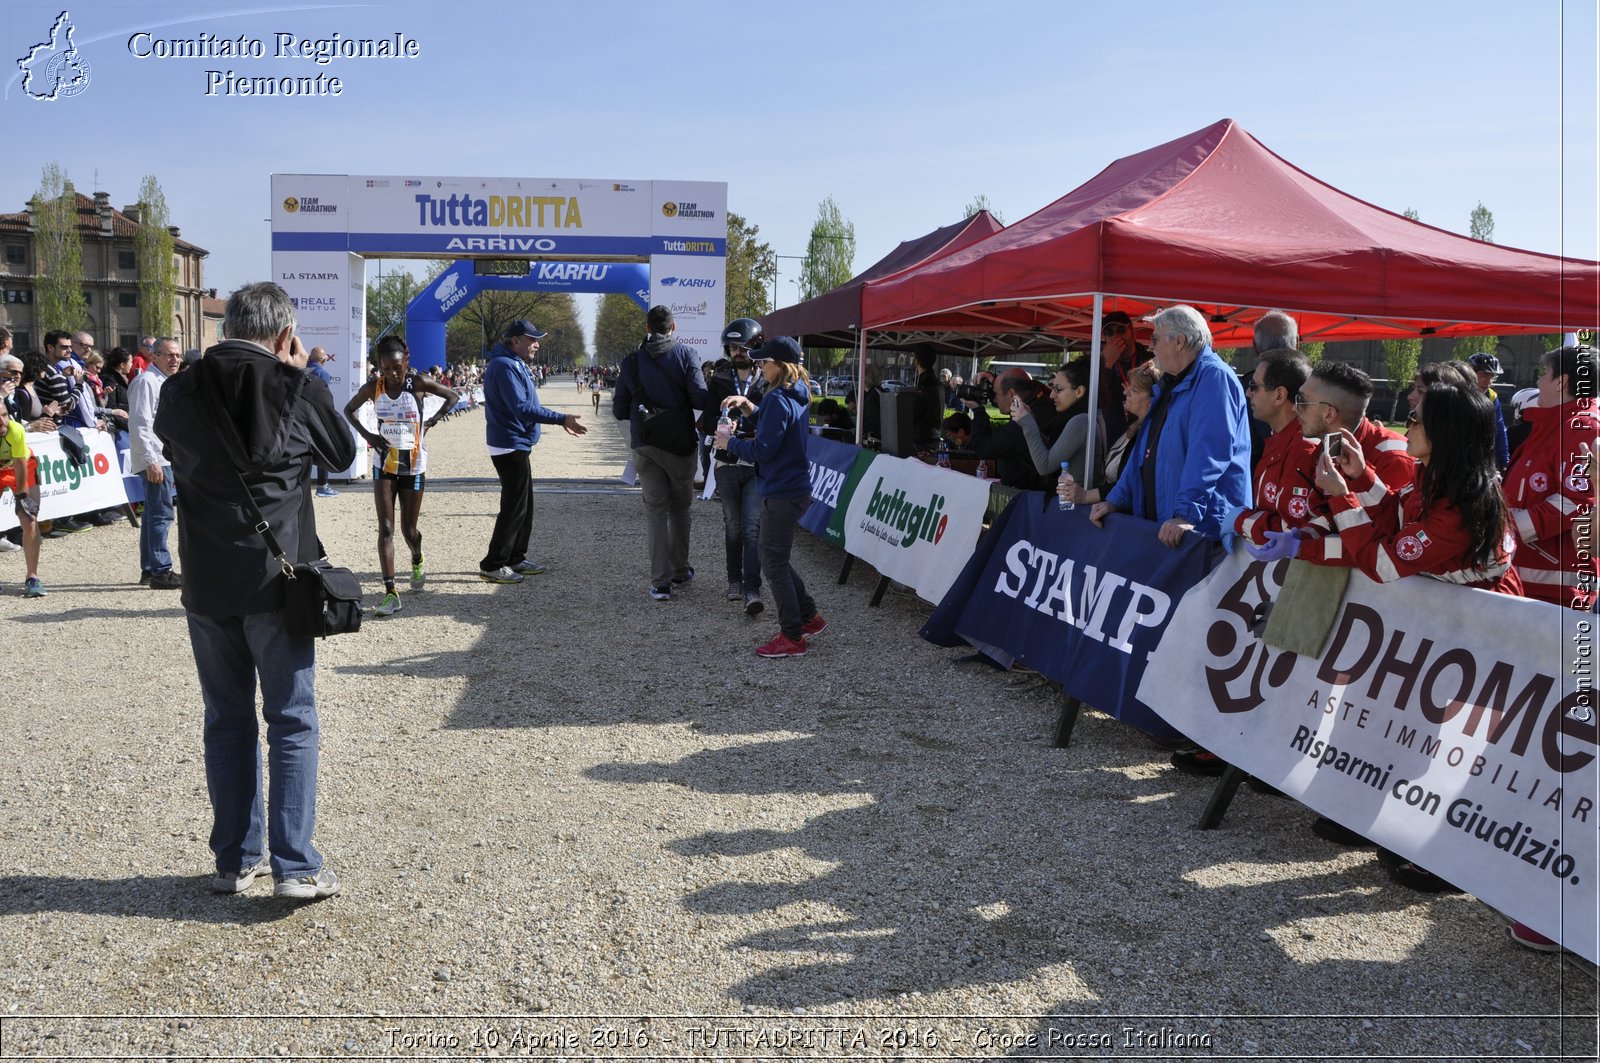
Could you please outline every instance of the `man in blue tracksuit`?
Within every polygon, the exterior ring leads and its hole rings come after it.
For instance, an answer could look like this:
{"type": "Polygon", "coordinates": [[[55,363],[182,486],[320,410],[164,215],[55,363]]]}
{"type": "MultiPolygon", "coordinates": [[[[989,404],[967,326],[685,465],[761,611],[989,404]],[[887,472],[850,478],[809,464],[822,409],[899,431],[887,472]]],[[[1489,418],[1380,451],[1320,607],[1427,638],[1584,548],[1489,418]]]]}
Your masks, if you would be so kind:
{"type": "Polygon", "coordinates": [[[1180,305],[1163,310],[1153,318],[1152,346],[1161,378],[1152,407],[1130,449],[1126,467],[1106,500],[1093,506],[1089,518],[1099,526],[1108,512],[1121,511],[1160,523],[1159,538],[1164,545],[1175,548],[1187,531],[1218,539],[1231,528],[1232,514],[1253,504],[1250,471],[1251,441],[1248,409],[1243,390],[1231,368],[1211,348],[1211,333],[1204,317],[1191,307],[1180,305]]]}
{"type": "Polygon", "coordinates": [[[520,583],[524,575],[544,572],[544,566],[526,559],[532,524],[530,450],[538,442],[541,424],[561,425],[567,432],[578,437],[588,431],[575,414],[562,414],[541,406],[529,367],[546,333],[528,320],[517,320],[507,327],[503,341],[491,350],[482,381],[486,419],[486,442],[501,488],[500,506],[487,552],[480,563],[480,578],[493,583],[520,583]]]}

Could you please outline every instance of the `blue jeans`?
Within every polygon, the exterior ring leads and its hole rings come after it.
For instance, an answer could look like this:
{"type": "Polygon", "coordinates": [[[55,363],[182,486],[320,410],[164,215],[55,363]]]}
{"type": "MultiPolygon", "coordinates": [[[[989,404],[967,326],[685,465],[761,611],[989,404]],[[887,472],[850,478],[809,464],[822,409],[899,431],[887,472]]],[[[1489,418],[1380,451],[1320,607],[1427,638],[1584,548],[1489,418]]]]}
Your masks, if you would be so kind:
{"type": "Polygon", "coordinates": [[[761,585],[761,571],[758,547],[761,496],[755,485],[755,468],[751,466],[718,463],[715,474],[716,492],[722,507],[724,524],[727,578],[729,583],[739,583],[746,594],[759,592],[761,585]]]}
{"type": "Polygon", "coordinates": [[[319,731],[314,692],[315,645],[313,638],[289,636],[281,612],[209,618],[191,612],[186,615],[204,704],[204,759],[213,820],[210,842],[219,874],[255,865],[263,855],[263,830],[270,848],[272,872],[277,879],[317,873],[324,861],[312,843],[315,816],[319,731]],[[255,695],[258,676],[267,728],[269,783],[264,815],[255,695]]]}
{"type": "Polygon", "coordinates": [[[782,633],[793,639],[800,639],[803,625],[817,614],[817,609],[798,572],[793,569],[790,558],[797,524],[811,503],[811,498],[807,495],[794,498],[763,498],[759,534],[759,550],[762,566],[778,613],[782,633]]]}
{"type": "Polygon", "coordinates": [[[143,575],[171,571],[173,564],[168,547],[168,533],[174,518],[174,483],[172,471],[169,466],[165,471],[163,483],[153,484],[146,477],[143,484],[145,497],[139,535],[140,568],[143,575]]]}

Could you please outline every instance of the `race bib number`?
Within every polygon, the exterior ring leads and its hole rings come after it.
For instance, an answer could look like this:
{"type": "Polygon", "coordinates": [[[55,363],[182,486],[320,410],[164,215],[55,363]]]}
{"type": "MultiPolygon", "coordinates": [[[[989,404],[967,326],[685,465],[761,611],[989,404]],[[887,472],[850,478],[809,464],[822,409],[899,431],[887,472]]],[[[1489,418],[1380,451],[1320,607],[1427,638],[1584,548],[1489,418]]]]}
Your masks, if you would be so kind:
{"type": "Polygon", "coordinates": [[[388,421],[381,425],[380,432],[386,443],[392,448],[399,450],[408,450],[415,449],[414,444],[415,433],[413,425],[408,422],[400,422],[388,421]]]}

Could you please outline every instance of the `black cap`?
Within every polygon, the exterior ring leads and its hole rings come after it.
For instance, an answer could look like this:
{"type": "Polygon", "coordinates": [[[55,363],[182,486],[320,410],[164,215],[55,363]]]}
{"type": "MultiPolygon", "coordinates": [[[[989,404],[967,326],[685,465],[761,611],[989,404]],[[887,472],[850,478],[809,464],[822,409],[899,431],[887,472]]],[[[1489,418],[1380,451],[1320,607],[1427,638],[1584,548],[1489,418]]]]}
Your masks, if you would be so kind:
{"type": "Polygon", "coordinates": [[[1125,312],[1120,310],[1116,310],[1104,314],[1102,317],[1102,331],[1107,325],[1114,324],[1120,324],[1132,328],[1132,322],[1130,316],[1125,312]]]}
{"type": "Polygon", "coordinates": [[[525,336],[535,339],[540,339],[546,336],[547,332],[541,329],[530,321],[525,319],[518,319],[507,326],[503,338],[508,339],[525,336]]]}
{"type": "Polygon", "coordinates": [[[796,340],[788,336],[779,336],[766,339],[762,346],[749,355],[754,362],[763,362],[771,360],[792,363],[798,365],[803,363],[803,353],[796,340]]]}

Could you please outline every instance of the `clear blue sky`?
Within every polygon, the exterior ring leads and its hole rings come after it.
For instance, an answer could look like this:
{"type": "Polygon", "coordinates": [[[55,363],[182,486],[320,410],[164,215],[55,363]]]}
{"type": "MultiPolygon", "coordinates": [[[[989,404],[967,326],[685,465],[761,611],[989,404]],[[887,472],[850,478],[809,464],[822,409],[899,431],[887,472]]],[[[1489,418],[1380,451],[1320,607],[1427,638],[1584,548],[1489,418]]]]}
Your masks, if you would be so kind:
{"type": "MultiPolygon", "coordinates": [[[[206,281],[224,291],[269,273],[268,176],[272,171],[727,181],[730,209],[747,217],[779,254],[801,255],[819,200],[831,193],[857,229],[859,270],[905,240],[952,221],[982,192],[1011,223],[1044,206],[1116,159],[1230,116],[1300,168],[1363,199],[1463,233],[1480,199],[1494,213],[1496,243],[1596,258],[1596,15],[1593,0],[1387,0],[1383,2],[1082,4],[1066,0],[748,3],[542,0],[521,4],[459,1],[447,4],[74,4],[68,8],[92,78],[82,94],[44,104],[23,95],[15,61],[46,36],[62,6],[8,1],[1,17],[6,67],[0,209],[19,210],[38,185],[42,163],[58,161],[81,190],[105,189],[117,207],[133,201],[142,175],[157,174],[184,237],[207,248],[206,281]],[[274,35],[376,37],[402,32],[420,43],[417,60],[135,59],[127,39],[141,30],[159,37],[258,37],[271,49],[274,35]],[[205,96],[207,68],[253,76],[328,73],[344,80],[343,96],[295,99],[205,96]]],[[[781,260],[780,302],[794,302],[796,262],[781,260]]]]}

